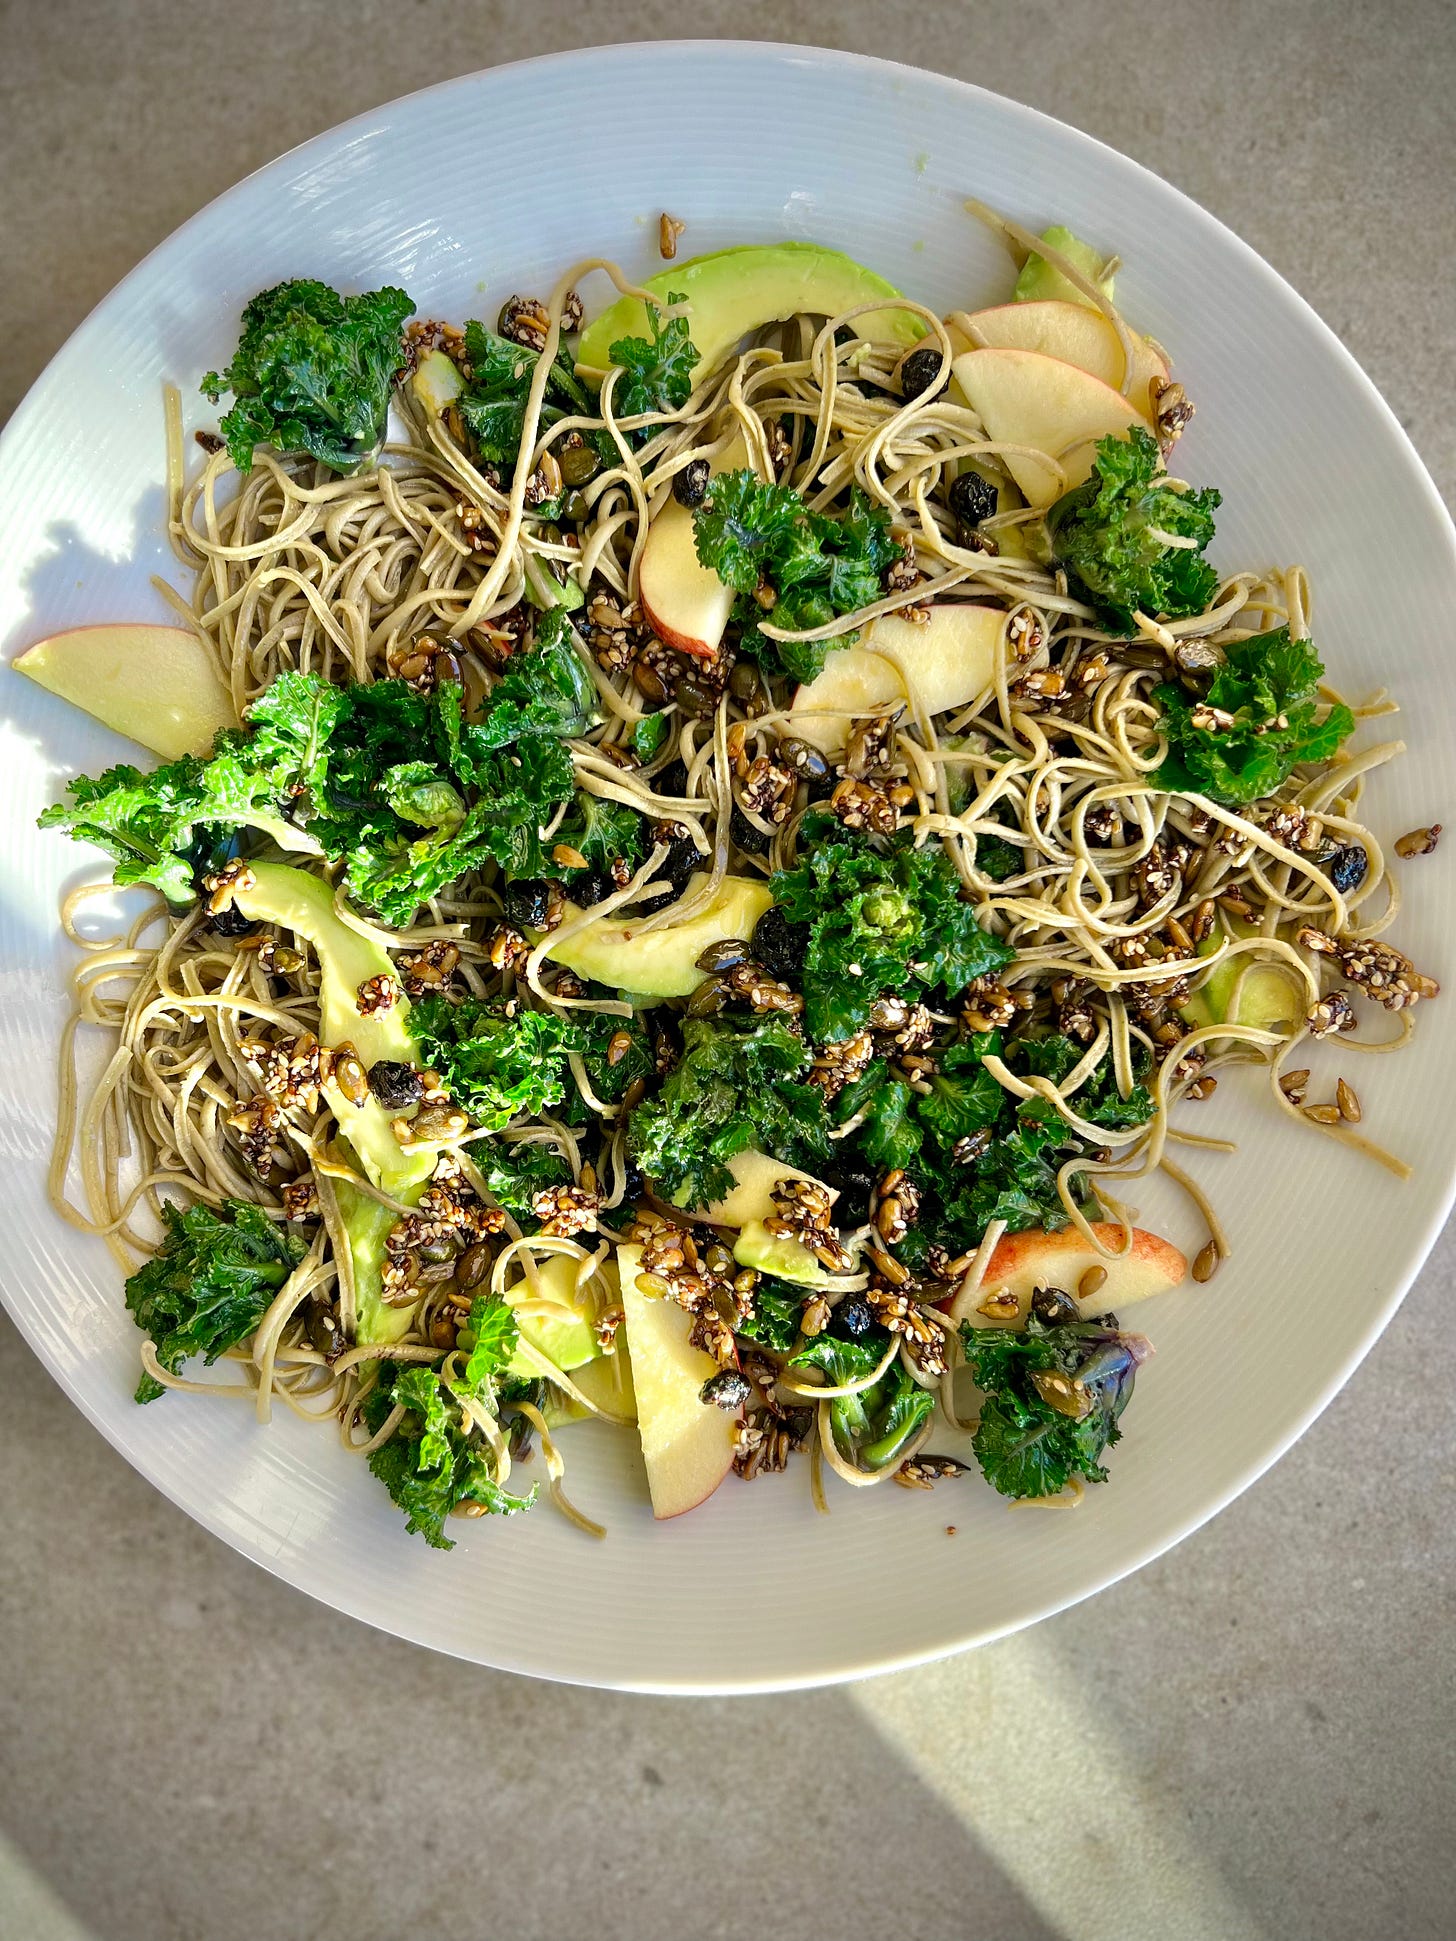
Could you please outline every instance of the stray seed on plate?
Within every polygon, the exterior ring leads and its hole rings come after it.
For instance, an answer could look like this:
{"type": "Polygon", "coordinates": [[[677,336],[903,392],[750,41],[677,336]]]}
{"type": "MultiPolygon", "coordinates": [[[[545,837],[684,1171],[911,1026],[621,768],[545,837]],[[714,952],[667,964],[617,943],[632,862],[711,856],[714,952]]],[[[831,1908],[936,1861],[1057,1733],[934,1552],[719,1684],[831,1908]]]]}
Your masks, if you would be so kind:
{"type": "Polygon", "coordinates": [[[1343,1115],[1338,1105],[1331,1103],[1317,1103],[1304,1107],[1304,1113],[1307,1118],[1317,1123],[1331,1125],[1339,1123],[1343,1115]]]}
{"type": "Polygon", "coordinates": [[[1438,823],[1425,828],[1421,828],[1408,832],[1394,843],[1395,852],[1404,859],[1431,853],[1436,849],[1442,832],[1442,825],[1438,823]]]}
{"type": "Polygon", "coordinates": [[[1283,1074],[1280,1080],[1280,1087],[1286,1098],[1293,1104],[1298,1105],[1303,1102],[1305,1091],[1310,1075],[1309,1068],[1302,1068],[1283,1074]]]}
{"type": "Polygon", "coordinates": [[[1220,1264],[1220,1256],[1216,1243],[1210,1240],[1199,1253],[1195,1259],[1192,1270],[1193,1279],[1199,1283],[1206,1283],[1212,1279],[1220,1264]]]}
{"type": "Polygon", "coordinates": [[[686,223],[664,212],[660,215],[659,228],[659,253],[663,260],[671,260],[676,258],[678,239],[685,231],[686,223]]]}
{"type": "Polygon", "coordinates": [[[1337,1084],[1336,1100],[1341,1118],[1350,1123],[1357,1123],[1363,1118],[1362,1108],[1358,1096],[1342,1077],[1337,1084]]]}

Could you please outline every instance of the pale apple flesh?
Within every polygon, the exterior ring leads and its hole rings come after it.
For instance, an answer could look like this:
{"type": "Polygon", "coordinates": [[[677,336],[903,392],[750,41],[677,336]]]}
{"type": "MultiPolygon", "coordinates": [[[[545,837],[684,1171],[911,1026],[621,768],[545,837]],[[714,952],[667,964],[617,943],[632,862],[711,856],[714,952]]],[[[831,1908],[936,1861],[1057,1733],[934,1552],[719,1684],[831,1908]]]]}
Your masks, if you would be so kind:
{"type": "Polygon", "coordinates": [[[628,1243],[617,1250],[622,1302],[639,1432],[654,1517],[665,1520],[694,1508],[709,1497],[731,1470],[735,1449],[734,1426],[738,1415],[701,1399],[703,1384],[720,1370],[716,1360],[690,1343],[691,1316],[670,1297],[653,1298],[638,1286],[642,1249],[628,1243]]]}
{"type": "Polygon", "coordinates": [[[835,760],[842,757],[852,721],[909,700],[930,716],[969,704],[994,683],[999,657],[1005,654],[1005,611],[1001,608],[969,603],[932,606],[928,622],[918,625],[890,614],[874,622],[860,643],[830,652],[817,679],[799,688],[792,703],[792,732],[835,760]]]}
{"type": "Polygon", "coordinates": [[[946,326],[957,353],[980,348],[1008,348],[1042,353],[1070,364],[1122,392],[1125,374],[1127,399],[1141,413],[1152,416],[1151,384],[1168,380],[1167,363],[1146,339],[1130,331],[1133,352],[1131,373],[1125,373],[1124,351],[1116,330],[1104,315],[1080,303],[1046,300],[1006,304],[974,313],[965,319],[973,336],[954,325],[946,326]]]}
{"type": "MultiPolygon", "coordinates": [[[[693,512],[670,496],[651,521],[640,561],[638,599],[651,630],[670,646],[703,660],[716,657],[736,596],[697,556],[693,512]]],[[[739,434],[711,464],[713,475],[748,467],[747,446],[739,434]]]]}
{"type": "Polygon", "coordinates": [[[1107,436],[1126,438],[1135,426],[1153,435],[1150,421],[1125,396],[1085,370],[1041,352],[1010,348],[987,348],[966,352],[954,360],[953,371],[962,391],[993,442],[1022,450],[1007,450],[1001,457],[1030,505],[1043,509],[1088,477],[1093,469],[1098,441],[1107,436]]]}
{"type": "Polygon", "coordinates": [[[734,1183],[729,1192],[706,1208],[704,1217],[713,1224],[741,1228],[751,1221],[766,1219],[777,1211],[772,1195],[773,1186],[786,1179],[807,1182],[820,1186],[828,1195],[831,1205],[838,1199],[838,1190],[829,1187],[806,1171],[780,1161],[757,1149],[749,1148],[731,1157],[726,1163],[734,1183]]]}
{"type": "MultiPolygon", "coordinates": [[[[982,1326],[1023,1327],[1037,1288],[1056,1288],[1073,1297],[1082,1319],[1090,1319],[1166,1292],[1183,1282],[1187,1269],[1186,1256],[1160,1236],[1134,1227],[1130,1252],[1112,1259],[1092,1247],[1075,1226],[1054,1232],[1034,1229],[1004,1236],[992,1253],[983,1281],[964,1306],[954,1299],[947,1306],[956,1319],[982,1326]],[[1085,1294],[1078,1291],[1094,1269],[1102,1269],[1106,1278],[1085,1294]]],[[[1094,1223],[1091,1229],[1107,1250],[1122,1246],[1124,1231],[1117,1223],[1094,1223]]]]}
{"type": "Polygon", "coordinates": [[[209,753],[216,733],[239,725],[232,701],[208,645],[191,629],[145,623],[92,625],[53,635],[35,644],[13,662],[15,670],[166,760],[209,753]]]}

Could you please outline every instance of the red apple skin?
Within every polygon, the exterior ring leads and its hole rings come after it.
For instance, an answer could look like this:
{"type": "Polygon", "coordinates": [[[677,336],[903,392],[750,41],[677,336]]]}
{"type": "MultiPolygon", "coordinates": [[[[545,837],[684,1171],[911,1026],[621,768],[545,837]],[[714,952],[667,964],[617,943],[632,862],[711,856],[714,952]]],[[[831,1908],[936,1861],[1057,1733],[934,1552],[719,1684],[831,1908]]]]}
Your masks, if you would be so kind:
{"type": "MultiPolygon", "coordinates": [[[[979,1300],[1001,1287],[1019,1294],[1023,1317],[1035,1287],[1059,1287],[1077,1298],[1077,1282],[1090,1265],[1102,1265],[1107,1277],[1094,1293],[1079,1302],[1085,1319],[1172,1289],[1182,1282],[1187,1272],[1187,1258],[1167,1240],[1146,1230],[1134,1228],[1130,1253],[1122,1259],[1089,1260],[1090,1249],[1078,1229],[1070,1227],[1055,1232],[1033,1229],[1004,1236],[994,1250],[975,1300],[979,1300]]],[[[1122,1245],[1123,1229],[1115,1223],[1093,1223],[1092,1230],[1104,1247],[1115,1249],[1122,1245]]],[[[978,1314],[974,1308],[964,1317],[980,1325],[1019,1325],[1019,1317],[998,1318],[978,1314]]],[[[956,1297],[950,1296],[941,1306],[950,1310],[956,1297]]]]}
{"type": "Polygon", "coordinates": [[[644,616],[654,634],[668,645],[679,651],[706,662],[714,661],[717,656],[717,642],[709,643],[678,631],[660,618],[651,605],[646,589],[640,589],[639,600],[644,616]]]}

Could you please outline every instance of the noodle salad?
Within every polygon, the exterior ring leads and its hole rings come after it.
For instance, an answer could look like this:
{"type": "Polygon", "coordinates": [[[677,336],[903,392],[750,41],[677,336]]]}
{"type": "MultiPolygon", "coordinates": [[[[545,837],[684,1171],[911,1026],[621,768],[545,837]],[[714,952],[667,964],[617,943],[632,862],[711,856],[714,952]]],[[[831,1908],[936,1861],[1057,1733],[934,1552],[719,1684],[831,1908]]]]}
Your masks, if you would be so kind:
{"type": "MultiPolygon", "coordinates": [[[[1349,1075],[1317,1098],[1310,1043],[1367,1053],[1401,1045],[1436,983],[1380,937],[1399,914],[1398,874],[1359,812],[1366,775],[1402,748],[1361,732],[1394,710],[1382,694],[1353,706],[1325,682],[1300,568],[1231,570],[1208,559],[1221,496],[1168,470],[1194,410],[1162,349],[1120,315],[1113,263],[1061,228],[1039,237],[982,209],[1014,267],[987,307],[940,316],[839,252],[798,242],[675,259],[679,225],[663,218],[664,269],[639,286],[606,260],[575,264],[546,299],[512,295],[492,327],[420,318],[408,293],[287,282],[248,303],[231,362],[202,386],[226,410],[189,479],[179,394],[168,392],[174,624],[87,629],[39,643],[17,665],[163,757],[76,780],[41,822],[110,853],[112,876],[67,898],[62,922],[82,953],[65,1038],[51,1195],[66,1220],[107,1239],[141,1335],[139,1402],[180,1390],[329,1421],[430,1544],[449,1548],[451,1519],[529,1509],[536,1449],[555,1505],[599,1536],[562,1490],[567,1425],[595,1415],[639,1437],[655,1515],[696,1507],[725,1479],[802,1468],[821,1510],[833,1483],[930,1488],[976,1472],[1010,1500],[1074,1500],[1104,1469],[1150,1344],[1120,1317],[1186,1278],[1185,1254],[1136,1222],[1125,1187],[1160,1172],[1184,1193],[1201,1230],[1191,1278],[1211,1280],[1233,1243],[1190,1169],[1219,1139],[1211,1100],[1227,1067],[1261,1066],[1274,1112],[1407,1174],[1367,1133],[1349,1075]],[[88,899],[117,885],[146,893],[126,932],[99,942],[81,922],[88,899]],[[103,1031],[108,1057],[94,1086],[76,1068],[80,1029],[103,1031]]],[[[1438,825],[1392,845],[1405,858],[1435,847],[1438,825]]]]}

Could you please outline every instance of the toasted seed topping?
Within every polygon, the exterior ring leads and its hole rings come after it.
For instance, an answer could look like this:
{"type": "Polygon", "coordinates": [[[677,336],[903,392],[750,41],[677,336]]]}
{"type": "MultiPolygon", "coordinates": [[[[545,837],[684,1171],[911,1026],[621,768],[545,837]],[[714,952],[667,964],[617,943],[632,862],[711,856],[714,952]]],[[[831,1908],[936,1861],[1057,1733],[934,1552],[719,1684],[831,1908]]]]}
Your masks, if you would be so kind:
{"type": "Polygon", "coordinates": [[[1213,1278],[1221,1263],[1221,1256],[1215,1242],[1210,1240],[1196,1256],[1192,1270],[1194,1281],[1205,1284],[1213,1278]]]}
{"type": "Polygon", "coordinates": [[[1442,825],[1438,823],[1428,827],[1412,830],[1398,839],[1394,845],[1396,853],[1404,859],[1432,853],[1437,847],[1442,831],[1442,825]]]}
{"type": "Polygon", "coordinates": [[[1363,1114],[1359,1097],[1342,1077],[1337,1083],[1336,1098],[1340,1117],[1350,1123],[1358,1123],[1362,1118],[1363,1114]]]}

